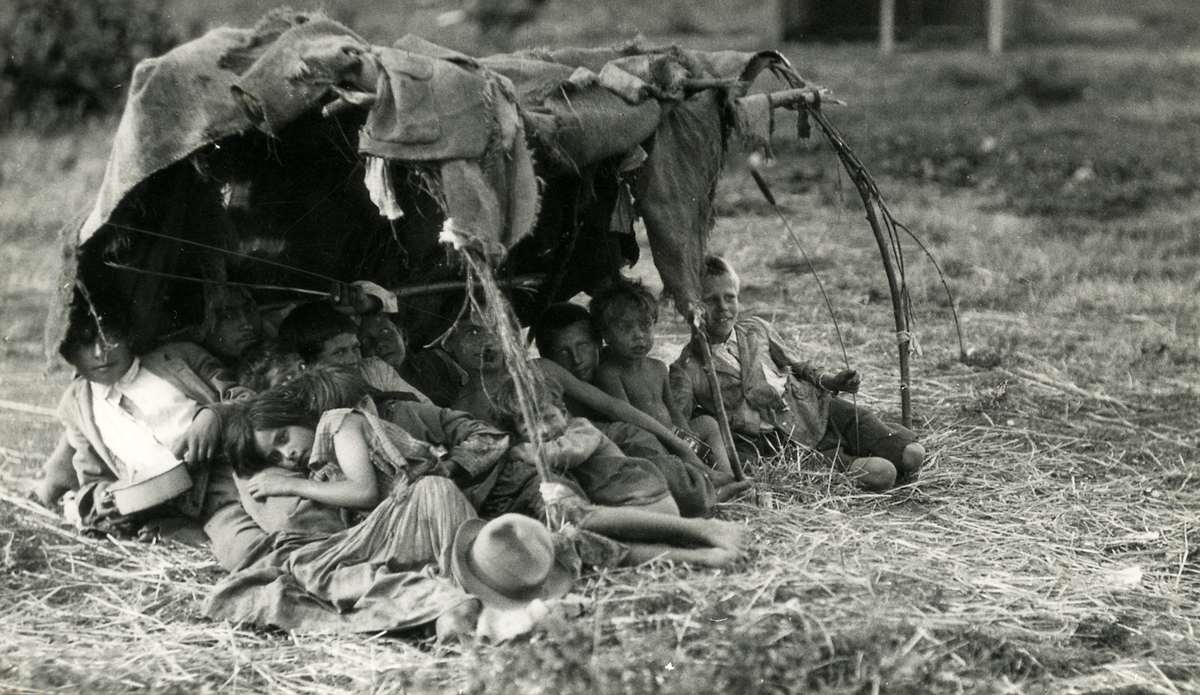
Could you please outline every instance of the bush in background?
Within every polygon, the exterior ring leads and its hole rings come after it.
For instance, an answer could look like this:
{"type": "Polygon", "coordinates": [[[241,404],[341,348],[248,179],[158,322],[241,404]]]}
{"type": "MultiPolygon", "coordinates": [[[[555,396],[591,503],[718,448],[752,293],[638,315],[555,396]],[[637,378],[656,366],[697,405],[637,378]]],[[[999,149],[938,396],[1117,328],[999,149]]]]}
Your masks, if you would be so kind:
{"type": "Polygon", "coordinates": [[[168,0],[14,0],[7,11],[0,9],[0,119],[6,124],[29,124],[46,130],[83,117],[113,110],[122,104],[133,69],[140,60],[161,54],[179,42],[179,36],[163,10],[168,0]]]}

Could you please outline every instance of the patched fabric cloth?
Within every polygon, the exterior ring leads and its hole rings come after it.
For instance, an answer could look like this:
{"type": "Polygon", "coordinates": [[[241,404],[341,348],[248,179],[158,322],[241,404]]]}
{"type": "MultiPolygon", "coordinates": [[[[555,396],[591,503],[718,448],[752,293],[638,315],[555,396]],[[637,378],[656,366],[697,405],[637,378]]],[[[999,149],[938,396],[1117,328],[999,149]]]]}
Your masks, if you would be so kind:
{"type": "Polygon", "coordinates": [[[360,135],[360,149],[386,159],[410,161],[440,161],[456,159],[478,159],[485,155],[497,124],[488,99],[488,76],[479,69],[470,69],[449,61],[395,48],[374,47],[372,54],[379,68],[375,92],[376,102],[360,135]]]}

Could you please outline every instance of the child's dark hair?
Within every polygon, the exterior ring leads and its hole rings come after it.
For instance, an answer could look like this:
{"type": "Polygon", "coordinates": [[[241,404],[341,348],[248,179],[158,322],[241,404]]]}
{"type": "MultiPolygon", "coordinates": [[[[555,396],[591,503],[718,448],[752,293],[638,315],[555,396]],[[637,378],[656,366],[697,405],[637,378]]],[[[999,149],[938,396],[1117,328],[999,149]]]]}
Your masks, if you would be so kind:
{"type": "Polygon", "coordinates": [[[366,381],[359,370],[341,365],[318,365],[307,366],[301,373],[277,389],[292,399],[303,404],[317,417],[325,411],[340,408],[353,408],[358,406],[366,396],[374,395],[375,391],[366,381]]]}
{"type": "Polygon", "coordinates": [[[80,299],[70,310],[67,330],[58,348],[59,354],[68,362],[72,362],[73,355],[80,347],[89,347],[102,337],[110,343],[131,340],[131,325],[128,315],[123,312],[91,306],[80,299]]]}
{"type": "MultiPolygon", "coordinates": [[[[493,416],[497,424],[508,431],[517,432],[524,419],[515,381],[510,378],[503,381],[490,396],[493,416]]],[[[533,402],[529,404],[535,412],[540,412],[550,407],[555,407],[565,412],[562,388],[555,380],[542,375],[540,371],[534,370],[529,396],[533,402]]]]}
{"type": "Polygon", "coordinates": [[[534,340],[540,355],[549,358],[553,348],[553,343],[559,333],[569,327],[581,323],[585,325],[592,338],[599,343],[599,339],[592,324],[592,316],[587,308],[570,302],[561,302],[549,305],[542,314],[534,328],[534,340]]]}
{"type": "Polygon", "coordinates": [[[284,319],[280,325],[278,333],[279,341],[284,350],[297,352],[305,363],[311,364],[319,357],[325,341],[344,333],[357,334],[357,327],[350,318],[340,313],[326,302],[311,302],[296,307],[284,319]]]}
{"type": "Polygon", "coordinates": [[[261,392],[273,387],[289,382],[301,373],[298,362],[298,357],[295,353],[285,352],[276,344],[268,342],[251,346],[240,357],[237,370],[237,383],[256,392],[261,392]]]}
{"type": "Polygon", "coordinates": [[[629,306],[634,308],[641,317],[647,318],[652,322],[658,322],[658,309],[657,300],[653,293],[639,281],[621,277],[598,292],[593,298],[589,306],[594,328],[597,333],[601,333],[605,325],[612,320],[612,313],[619,308],[629,306]]]}
{"type": "Polygon", "coordinates": [[[315,429],[320,417],[286,388],[274,388],[263,392],[247,403],[225,408],[220,412],[225,457],[239,475],[249,475],[275,464],[258,451],[255,439],[256,431],[292,426],[297,426],[315,429]]]}

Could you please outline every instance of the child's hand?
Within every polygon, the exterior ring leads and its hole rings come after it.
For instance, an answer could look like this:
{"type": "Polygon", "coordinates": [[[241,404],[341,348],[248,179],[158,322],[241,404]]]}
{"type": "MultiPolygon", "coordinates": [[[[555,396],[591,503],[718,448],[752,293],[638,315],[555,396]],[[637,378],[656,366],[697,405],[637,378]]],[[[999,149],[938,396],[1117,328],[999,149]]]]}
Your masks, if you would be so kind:
{"type": "Polygon", "coordinates": [[[536,458],[536,451],[534,445],[528,442],[524,442],[513,446],[509,450],[509,454],[511,459],[534,465],[536,458]]]}
{"type": "Polygon", "coordinates": [[[335,309],[344,314],[356,314],[360,315],[378,312],[382,307],[380,300],[376,297],[366,294],[362,288],[357,285],[342,283],[335,283],[330,297],[335,309]]]}
{"type": "Polygon", "coordinates": [[[823,374],[819,380],[822,387],[829,390],[851,393],[858,393],[862,381],[860,373],[853,369],[847,369],[841,371],[836,374],[823,374]]]}
{"type": "Polygon", "coordinates": [[[207,462],[216,456],[220,446],[221,429],[218,417],[214,412],[208,409],[202,409],[194,418],[185,435],[175,448],[174,455],[185,462],[189,470],[195,470],[198,465],[207,462]]]}
{"type": "Polygon", "coordinates": [[[292,483],[295,477],[279,470],[267,469],[256,474],[247,481],[247,490],[253,498],[258,499],[275,496],[285,496],[295,494],[292,490],[292,483]]]}

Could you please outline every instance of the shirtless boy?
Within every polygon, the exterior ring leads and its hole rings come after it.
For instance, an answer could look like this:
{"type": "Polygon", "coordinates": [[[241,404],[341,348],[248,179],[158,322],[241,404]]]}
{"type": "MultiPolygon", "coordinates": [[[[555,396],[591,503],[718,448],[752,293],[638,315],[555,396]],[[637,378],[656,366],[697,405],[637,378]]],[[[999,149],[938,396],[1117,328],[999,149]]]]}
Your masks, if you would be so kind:
{"type": "Polygon", "coordinates": [[[676,434],[696,447],[713,467],[713,483],[720,488],[732,482],[733,477],[727,451],[716,420],[707,414],[688,419],[673,404],[669,381],[669,369],[665,363],[648,355],[654,344],[654,329],[658,318],[657,301],[653,294],[639,282],[621,279],[595,296],[590,307],[592,318],[598,333],[605,343],[596,372],[596,386],[614,397],[628,402],[668,427],[673,427],[676,434]]]}

